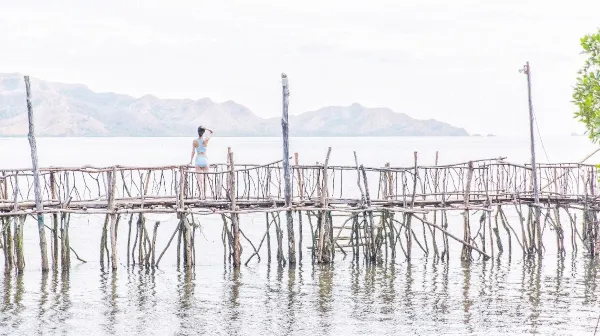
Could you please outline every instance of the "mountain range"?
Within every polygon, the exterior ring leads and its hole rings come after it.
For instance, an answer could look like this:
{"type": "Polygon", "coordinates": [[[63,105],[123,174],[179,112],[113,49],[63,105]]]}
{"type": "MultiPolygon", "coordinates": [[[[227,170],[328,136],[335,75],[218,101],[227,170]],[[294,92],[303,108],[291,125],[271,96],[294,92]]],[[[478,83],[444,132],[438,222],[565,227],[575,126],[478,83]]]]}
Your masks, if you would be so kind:
{"type": "MultiPolygon", "coordinates": [[[[196,100],[186,99],[160,99],[149,94],[138,98],[122,94],[94,92],[84,85],[56,83],[30,77],[36,132],[40,136],[195,136],[197,125],[208,125],[220,136],[281,136],[281,118],[261,118],[244,106],[232,101],[218,103],[206,98],[196,100]]],[[[417,120],[403,113],[397,113],[387,108],[368,108],[356,103],[349,106],[331,106],[289,117],[290,136],[467,136],[466,130],[435,120],[417,120]]],[[[18,74],[0,74],[0,136],[25,136],[28,131],[28,123],[23,75],[18,74]]]]}

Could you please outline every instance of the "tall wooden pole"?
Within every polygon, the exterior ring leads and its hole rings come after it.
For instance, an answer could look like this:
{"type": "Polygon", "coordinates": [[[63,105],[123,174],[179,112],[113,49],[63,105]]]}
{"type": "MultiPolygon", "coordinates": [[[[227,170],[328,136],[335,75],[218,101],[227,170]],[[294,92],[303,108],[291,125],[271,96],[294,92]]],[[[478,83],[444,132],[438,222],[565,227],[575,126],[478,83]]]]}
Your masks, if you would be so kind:
{"type": "Polygon", "coordinates": [[[535,150],[534,125],[534,119],[532,99],[531,88],[531,71],[529,63],[527,61],[522,71],[527,77],[528,101],[530,125],[530,144],[531,154],[532,176],[533,191],[534,197],[535,225],[537,237],[537,251],[540,255],[542,251],[541,240],[541,226],[540,219],[539,194],[537,176],[537,171],[535,150]]]}
{"type": "Polygon", "coordinates": [[[289,135],[288,116],[289,94],[288,79],[286,74],[282,73],[282,95],[283,107],[281,125],[282,125],[283,145],[283,162],[285,186],[284,185],[285,199],[285,205],[288,210],[286,212],[288,239],[288,261],[290,266],[295,265],[296,261],[295,241],[292,212],[290,208],[292,204],[291,199],[291,177],[289,159],[289,135]]]}
{"type": "Polygon", "coordinates": [[[229,174],[228,183],[229,187],[231,212],[231,220],[232,230],[234,242],[233,251],[234,249],[233,257],[234,261],[233,262],[235,268],[239,268],[241,264],[241,248],[240,241],[239,220],[237,205],[236,199],[237,195],[236,177],[234,165],[233,153],[229,148],[228,152],[229,174]]]}
{"type": "Polygon", "coordinates": [[[42,212],[43,211],[39,178],[39,172],[36,142],[34,132],[34,124],[33,111],[31,101],[31,93],[29,76],[24,76],[24,78],[26,89],[26,100],[28,112],[29,131],[28,136],[31,151],[34,179],[34,188],[37,216],[40,246],[42,269],[43,273],[49,271],[48,263],[45,231],[44,226],[44,220],[42,212]]]}
{"type": "Polygon", "coordinates": [[[117,230],[116,226],[117,216],[114,211],[115,211],[115,204],[114,206],[116,195],[116,167],[113,166],[112,171],[109,172],[109,190],[108,205],[107,207],[110,212],[110,230],[111,252],[112,269],[116,270],[118,265],[117,262],[117,230]]]}

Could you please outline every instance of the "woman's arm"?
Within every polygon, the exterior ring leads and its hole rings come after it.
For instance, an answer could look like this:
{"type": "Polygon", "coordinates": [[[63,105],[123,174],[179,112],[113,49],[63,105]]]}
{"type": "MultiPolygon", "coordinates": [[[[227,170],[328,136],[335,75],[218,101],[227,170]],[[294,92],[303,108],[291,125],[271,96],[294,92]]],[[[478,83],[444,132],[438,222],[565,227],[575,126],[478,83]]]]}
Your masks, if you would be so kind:
{"type": "Polygon", "coordinates": [[[197,140],[193,140],[191,156],[190,161],[190,165],[192,165],[195,152],[195,148],[197,147],[197,140]]]}
{"type": "Polygon", "coordinates": [[[205,146],[206,145],[208,141],[213,135],[213,130],[206,128],[206,131],[210,133],[204,140],[203,142],[205,146]]]}

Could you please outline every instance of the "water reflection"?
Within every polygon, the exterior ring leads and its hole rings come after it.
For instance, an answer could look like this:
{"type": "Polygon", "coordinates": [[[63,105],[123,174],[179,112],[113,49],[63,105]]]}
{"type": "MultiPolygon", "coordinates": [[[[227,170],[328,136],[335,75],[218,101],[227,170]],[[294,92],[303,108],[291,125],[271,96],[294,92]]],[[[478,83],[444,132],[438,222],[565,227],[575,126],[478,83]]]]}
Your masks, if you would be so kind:
{"type": "Polygon", "coordinates": [[[100,287],[105,307],[104,315],[106,319],[102,325],[103,329],[110,334],[116,334],[117,319],[120,311],[118,306],[117,281],[118,277],[117,273],[102,271],[100,273],[100,287]]]}
{"type": "Polygon", "coordinates": [[[332,306],[334,299],[332,293],[334,282],[334,273],[335,265],[320,265],[315,267],[315,273],[318,289],[316,304],[316,318],[318,321],[318,330],[313,330],[318,334],[325,335],[329,335],[331,330],[331,324],[332,306]]]}
{"type": "MultiPolygon", "coordinates": [[[[195,287],[193,270],[184,269],[177,272],[177,297],[178,301],[176,314],[179,321],[179,331],[184,334],[188,334],[191,332],[203,332],[205,331],[200,329],[202,324],[194,323],[194,310],[195,302],[194,291],[195,287]]],[[[154,273],[153,275],[153,283],[154,281],[154,273]]]]}
{"type": "Polygon", "coordinates": [[[87,334],[219,334],[226,335],[271,334],[291,335],[312,333],[320,335],[389,334],[401,333],[418,334],[479,334],[483,333],[536,334],[590,333],[594,329],[597,316],[598,286],[598,262],[589,258],[548,258],[541,260],[536,258],[514,261],[504,258],[468,263],[456,261],[449,263],[423,259],[395,264],[367,265],[353,262],[311,266],[307,271],[274,265],[236,270],[229,267],[215,274],[216,267],[207,266],[193,271],[154,271],[135,268],[119,269],[116,273],[82,269],[66,272],[4,274],[1,282],[0,330],[9,334],[79,333],[92,330],[87,334]],[[91,285],[89,274],[96,272],[97,286],[91,285]]]}

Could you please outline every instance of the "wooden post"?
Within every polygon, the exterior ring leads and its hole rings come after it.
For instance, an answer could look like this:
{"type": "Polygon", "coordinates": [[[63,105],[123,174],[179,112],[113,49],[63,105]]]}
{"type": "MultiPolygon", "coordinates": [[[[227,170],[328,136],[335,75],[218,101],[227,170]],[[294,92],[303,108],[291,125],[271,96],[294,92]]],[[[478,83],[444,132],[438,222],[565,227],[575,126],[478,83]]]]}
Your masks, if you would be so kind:
{"type": "Polygon", "coordinates": [[[15,252],[16,259],[17,273],[23,273],[25,266],[24,249],[23,232],[26,216],[18,216],[14,218],[15,224],[14,241],[14,245],[16,253],[15,252]]]}
{"type": "Polygon", "coordinates": [[[292,204],[291,185],[291,179],[289,159],[289,140],[288,117],[289,94],[288,81],[287,75],[282,73],[283,109],[281,124],[282,125],[283,145],[283,167],[285,184],[284,187],[285,197],[286,217],[288,236],[288,261],[291,268],[296,262],[295,240],[293,224],[293,215],[290,208],[292,204]]]}
{"type": "Polygon", "coordinates": [[[376,262],[377,253],[375,241],[374,220],[373,216],[373,212],[374,211],[370,210],[371,206],[371,202],[367,176],[363,165],[360,165],[360,169],[362,173],[364,186],[365,188],[366,206],[370,209],[362,214],[369,216],[365,216],[365,223],[368,223],[369,228],[368,232],[369,236],[368,240],[369,257],[368,261],[372,262],[376,262]]]}
{"type": "Polygon", "coordinates": [[[240,257],[240,242],[239,223],[239,219],[238,214],[234,212],[237,211],[236,199],[237,195],[236,182],[234,167],[233,153],[230,149],[228,154],[229,168],[229,176],[228,181],[230,197],[231,215],[232,229],[233,233],[234,245],[233,252],[234,266],[235,268],[239,268],[241,264],[240,257]]]}
{"type": "MultiPolygon", "coordinates": [[[[104,268],[104,262],[105,258],[104,253],[105,249],[107,249],[107,236],[108,226],[110,218],[110,214],[106,214],[104,224],[102,230],[100,246],[100,265],[103,270],[104,268]]],[[[107,265],[110,264],[110,258],[107,250],[107,265]]]]}
{"type": "Polygon", "coordinates": [[[4,245],[5,259],[5,273],[10,273],[12,269],[14,260],[13,251],[14,251],[13,246],[13,239],[11,227],[11,218],[9,217],[5,219],[3,217],[3,228],[4,242],[3,247],[4,245]]]}
{"type": "MultiPolygon", "coordinates": [[[[53,237],[52,235],[53,243],[52,259],[53,261],[53,269],[56,270],[58,269],[58,250],[59,252],[58,243],[59,245],[58,238],[58,233],[59,229],[58,222],[58,213],[54,213],[52,218],[53,224],[53,237]]],[[[56,184],[55,175],[52,171],[50,175],[51,191],[51,196],[54,201],[57,197],[56,192],[56,184]]]]}
{"type": "MultiPolygon", "coordinates": [[[[297,151],[294,155],[298,181],[299,195],[300,200],[302,200],[304,195],[303,176],[303,170],[299,166],[299,157],[297,151]]],[[[298,257],[300,262],[302,262],[302,251],[303,237],[302,216],[302,212],[298,211],[299,234],[298,251],[299,255],[298,257]]]]}
{"type": "Polygon", "coordinates": [[[151,266],[154,267],[156,266],[156,247],[157,231],[159,224],[160,226],[160,221],[156,221],[155,224],[153,233],[152,248],[152,257],[151,266]]]}
{"type": "Polygon", "coordinates": [[[299,192],[299,198],[302,199],[303,199],[304,192],[303,177],[303,171],[299,166],[299,157],[297,152],[294,154],[295,164],[297,167],[297,173],[299,192]]]}
{"type": "Polygon", "coordinates": [[[40,246],[42,272],[47,272],[49,269],[48,264],[46,240],[43,214],[40,212],[43,211],[42,202],[41,187],[40,189],[37,149],[34,131],[34,124],[33,111],[31,101],[31,93],[29,76],[24,76],[26,91],[26,100],[28,112],[29,131],[28,136],[30,146],[33,170],[34,180],[35,201],[36,205],[38,227],[40,246]]]}
{"type": "MultiPolygon", "coordinates": [[[[185,267],[189,269],[192,267],[191,248],[191,225],[190,225],[186,215],[183,211],[179,213],[182,225],[183,232],[184,248],[184,259],[185,267]]],[[[185,191],[185,181],[186,177],[185,172],[183,167],[180,167],[180,171],[179,202],[181,207],[180,211],[184,209],[185,191]]]]}
{"type": "Polygon", "coordinates": [[[117,269],[117,249],[116,245],[117,243],[116,230],[116,226],[117,216],[115,212],[115,208],[114,201],[115,203],[116,185],[116,167],[113,167],[111,172],[108,173],[110,174],[109,185],[108,210],[110,214],[110,225],[111,247],[111,254],[112,268],[113,270],[117,269]]]}
{"type": "Polygon", "coordinates": [[[531,87],[531,72],[529,62],[528,61],[520,71],[526,74],[527,78],[528,98],[530,128],[530,146],[531,154],[532,176],[535,215],[534,218],[534,229],[536,230],[537,244],[537,249],[538,255],[542,255],[541,229],[539,199],[539,194],[537,176],[537,170],[535,150],[534,131],[533,125],[534,121],[531,87]]]}
{"type": "MultiPolygon", "coordinates": [[[[61,223],[61,268],[63,272],[70,270],[70,247],[69,230],[71,214],[62,212],[60,217],[61,223]]],[[[71,200],[70,191],[69,177],[67,174],[65,177],[65,190],[69,193],[66,195],[66,199],[61,207],[66,207],[71,200]]]]}
{"type": "MultiPolygon", "coordinates": [[[[464,221],[464,236],[463,240],[469,244],[471,239],[470,222],[469,214],[470,192],[473,173],[473,162],[469,161],[468,165],[467,178],[465,190],[464,195],[464,203],[465,209],[463,213],[464,221]]],[[[467,245],[463,245],[463,248],[461,256],[462,260],[471,260],[471,248],[467,245]]]]}
{"type": "Polygon", "coordinates": [[[320,197],[320,206],[322,209],[320,212],[319,238],[318,245],[317,261],[320,263],[325,262],[330,262],[329,258],[324,257],[324,252],[327,251],[327,246],[325,243],[325,239],[328,225],[327,224],[328,220],[327,211],[325,210],[328,206],[328,167],[329,159],[331,152],[331,148],[329,146],[323,169],[322,191],[320,197]]]}
{"type": "Polygon", "coordinates": [[[187,269],[191,269],[192,265],[192,252],[191,235],[192,227],[189,222],[186,214],[182,214],[182,220],[184,231],[184,236],[185,258],[184,257],[185,266],[187,269]]]}

